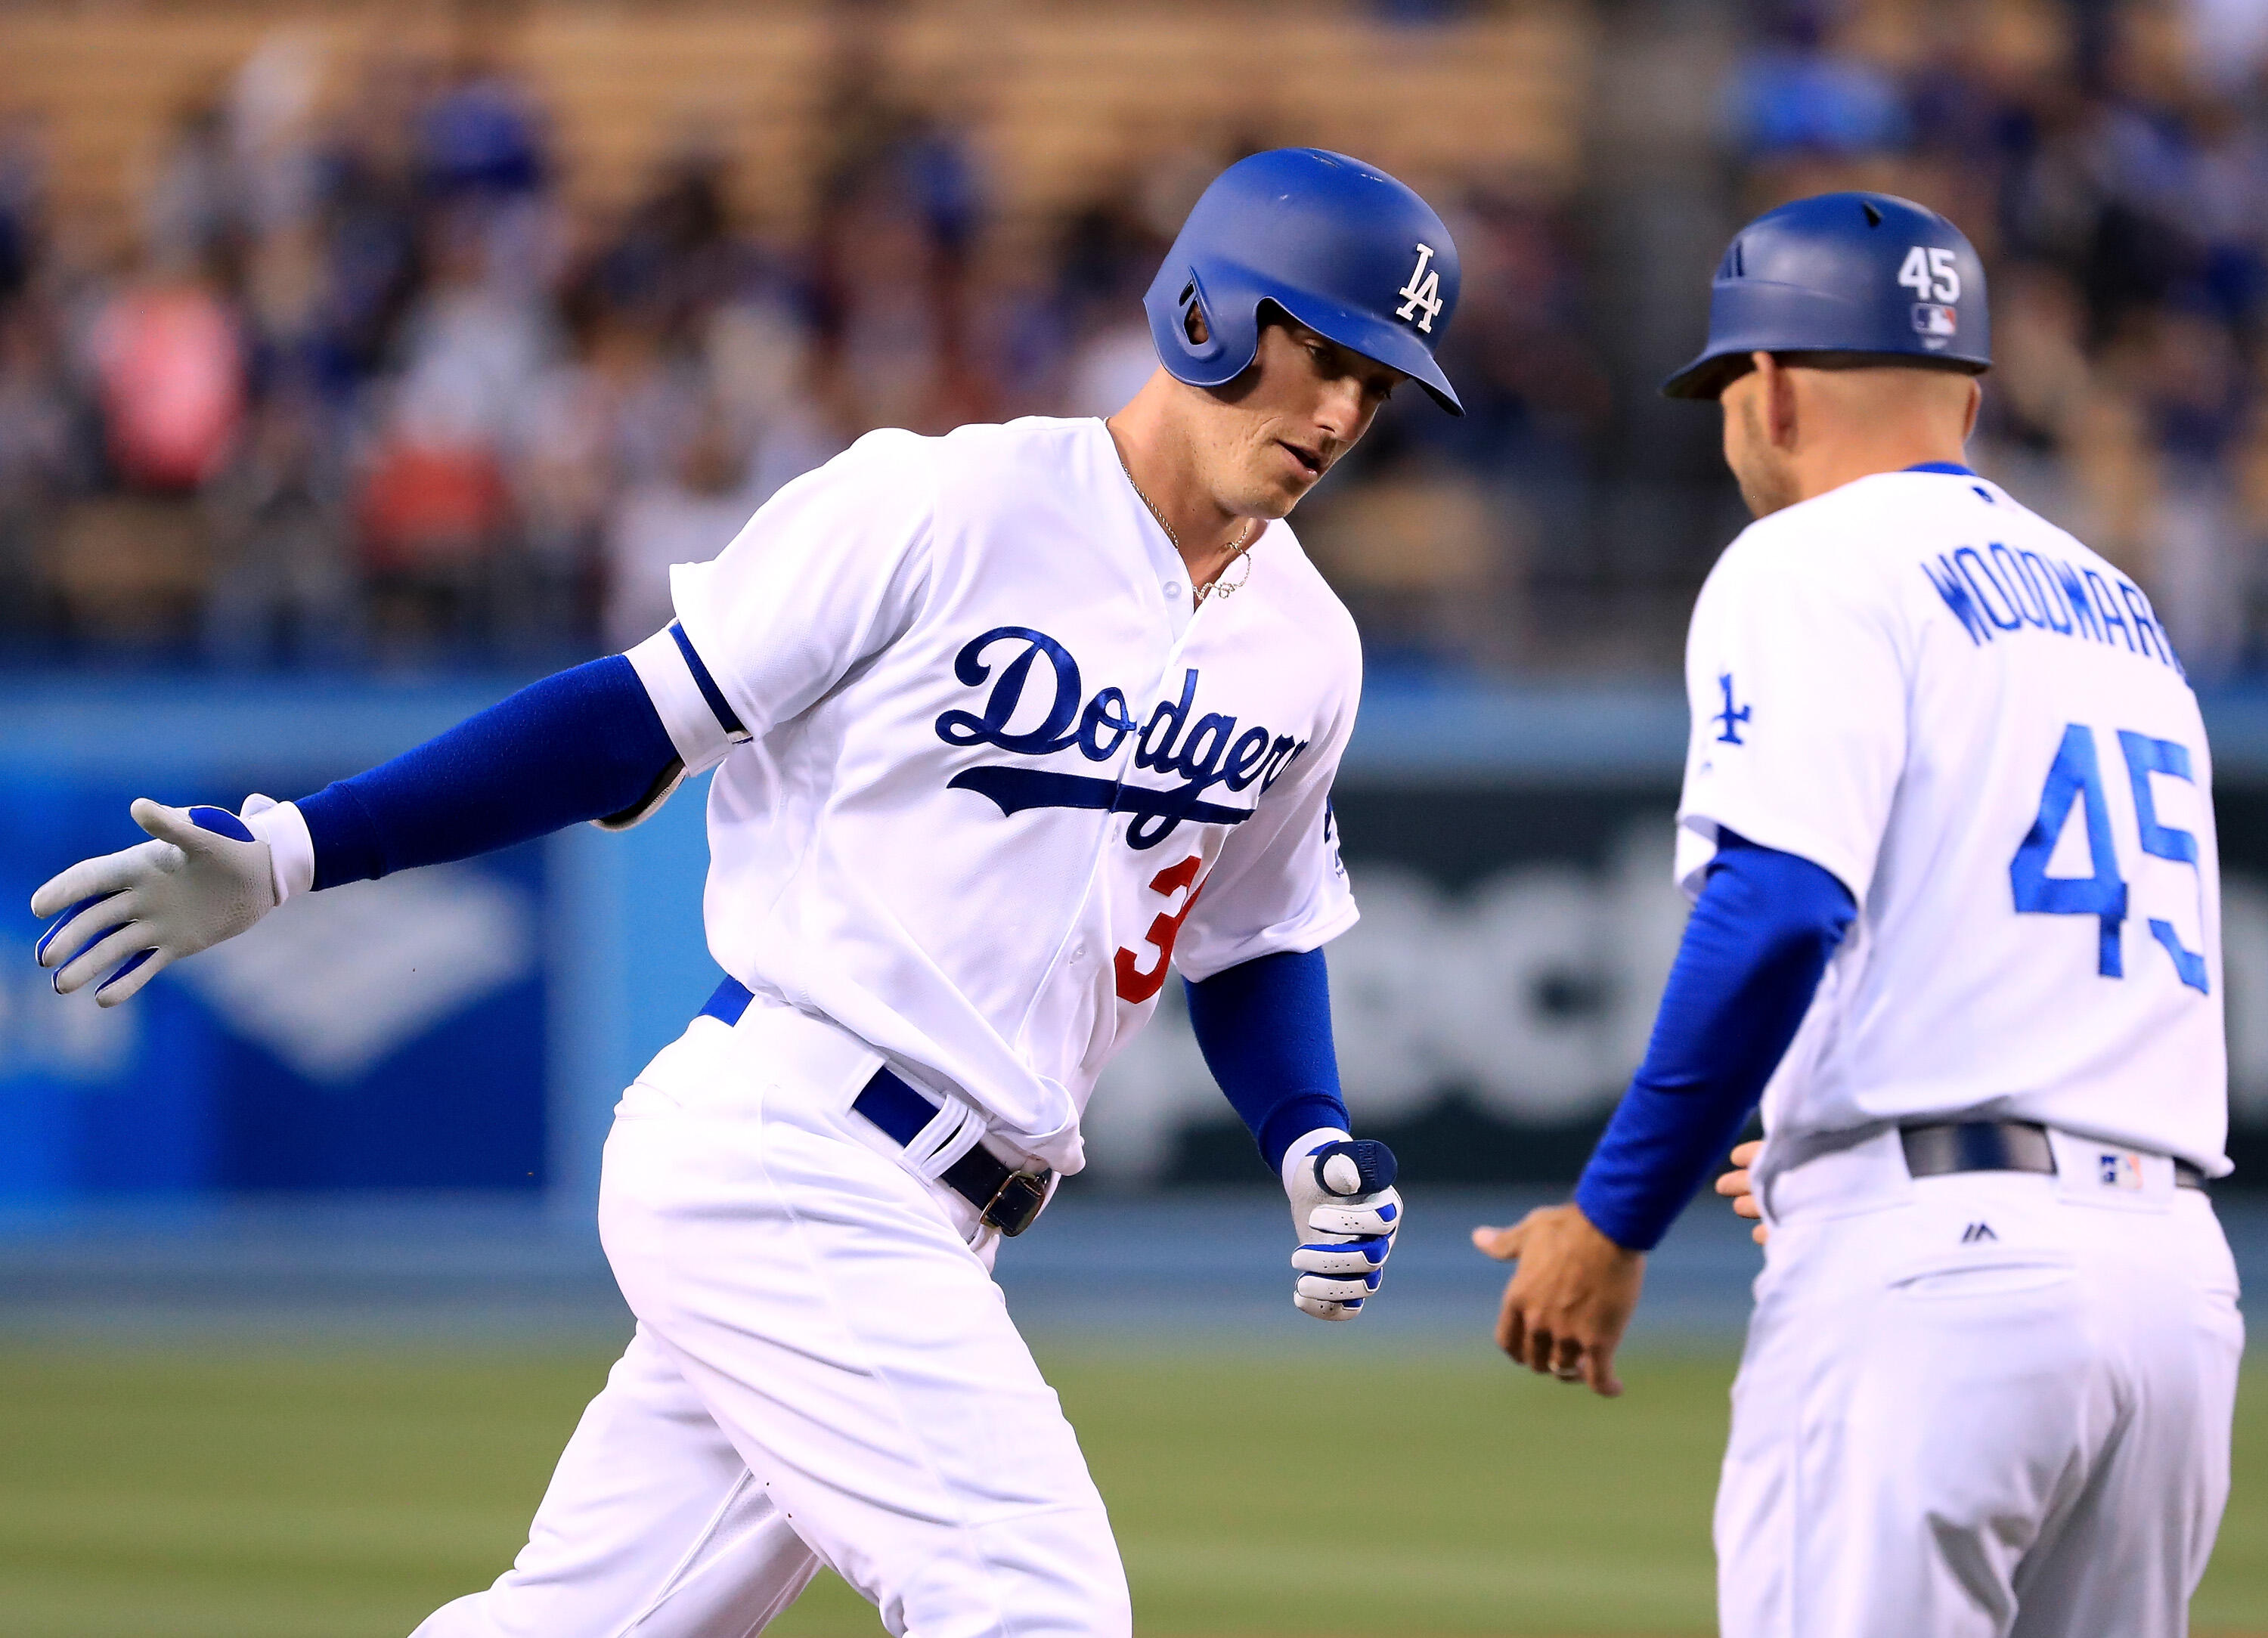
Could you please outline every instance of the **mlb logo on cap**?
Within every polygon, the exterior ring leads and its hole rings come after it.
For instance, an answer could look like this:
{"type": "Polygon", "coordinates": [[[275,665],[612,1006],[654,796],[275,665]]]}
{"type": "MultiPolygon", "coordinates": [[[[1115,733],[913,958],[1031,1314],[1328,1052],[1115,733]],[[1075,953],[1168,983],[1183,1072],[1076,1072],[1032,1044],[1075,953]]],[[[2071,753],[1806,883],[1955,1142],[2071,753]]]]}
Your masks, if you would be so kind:
{"type": "Polygon", "coordinates": [[[2143,1186],[2142,1171],[2139,1154],[2131,1151],[2106,1151],[2099,1154],[2098,1178],[2102,1186],[2139,1192],[2143,1186]]]}
{"type": "Polygon", "coordinates": [[[1922,339],[1926,347],[1940,348],[1958,334],[1957,312],[1953,306],[1934,303],[1914,304],[1911,317],[1912,327],[1922,339]]]}

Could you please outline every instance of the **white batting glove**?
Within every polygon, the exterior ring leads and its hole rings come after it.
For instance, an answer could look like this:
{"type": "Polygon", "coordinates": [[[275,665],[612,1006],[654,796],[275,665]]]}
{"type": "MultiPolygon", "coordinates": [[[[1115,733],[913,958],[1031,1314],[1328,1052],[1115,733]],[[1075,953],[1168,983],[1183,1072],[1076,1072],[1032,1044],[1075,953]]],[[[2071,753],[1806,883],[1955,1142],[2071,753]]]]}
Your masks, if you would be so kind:
{"type": "Polygon", "coordinates": [[[1373,1140],[1354,1141],[1344,1131],[1323,1128],[1301,1137],[1286,1150],[1281,1172],[1300,1245],[1291,1260],[1299,1275],[1293,1301],[1301,1312],[1335,1322],[1358,1318],[1368,1296],[1377,1289],[1403,1218],[1403,1201],[1394,1187],[1397,1163],[1388,1145],[1373,1140]]]}
{"type": "MultiPolygon", "coordinates": [[[[81,862],[51,878],[35,892],[30,904],[34,915],[60,917],[38,943],[34,955],[41,966],[55,968],[55,991],[67,995],[99,978],[95,998],[104,1007],[124,1002],[170,964],[244,932],[276,907],[279,899],[269,844],[237,816],[214,805],[173,809],[144,797],[132,804],[130,815],[154,840],[119,852],[81,862]]],[[[273,806],[263,797],[246,804],[248,815],[273,806]]]]}

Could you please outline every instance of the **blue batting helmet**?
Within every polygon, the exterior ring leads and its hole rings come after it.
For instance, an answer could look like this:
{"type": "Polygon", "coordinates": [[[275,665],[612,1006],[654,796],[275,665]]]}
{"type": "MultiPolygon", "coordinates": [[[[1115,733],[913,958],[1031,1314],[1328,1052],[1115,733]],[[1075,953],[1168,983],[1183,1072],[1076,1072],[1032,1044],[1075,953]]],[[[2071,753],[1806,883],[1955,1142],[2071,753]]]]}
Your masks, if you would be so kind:
{"type": "Polygon", "coordinates": [[[1258,347],[1260,305],[1271,300],[1296,320],[1356,353],[1409,374],[1454,415],[1463,412],[1454,390],[1434,360],[1434,349],[1458,299],[1459,264],[1455,246],[1440,217],[1415,192],[1382,171],[1342,154],[1301,147],[1264,151],[1233,164],[1211,184],[1195,205],[1145,298],[1158,356],[1170,374],[1196,386],[1222,386],[1251,365],[1258,347]],[[1192,308],[1202,314],[1209,338],[1201,345],[1189,340],[1188,320],[1192,308]]]}
{"type": "Polygon", "coordinates": [[[1985,282],[1980,259],[1964,235],[1948,218],[1912,202],[1880,193],[1843,192],[1801,199],[1759,217],[1732,239],[1712,282],[1708,340],[1700,356],[1662,385],[1665,396],[1711,400],[1749,367],[1751,353],[1834,352],[1980,373],[1991,367],[1985,282]]]}

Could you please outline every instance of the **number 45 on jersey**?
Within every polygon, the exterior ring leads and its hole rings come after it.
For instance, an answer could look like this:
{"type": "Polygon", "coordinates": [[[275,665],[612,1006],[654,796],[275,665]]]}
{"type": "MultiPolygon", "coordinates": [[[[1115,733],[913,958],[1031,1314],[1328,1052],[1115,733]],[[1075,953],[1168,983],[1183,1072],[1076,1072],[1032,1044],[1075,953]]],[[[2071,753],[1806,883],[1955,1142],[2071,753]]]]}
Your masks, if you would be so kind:
{"type": "MultiPolygon", "coordinates": [[[[2021,913],[2096,916],[2100,931],[2098,972],[2103,977],[2124,978],[2120,932],[2128,913],[2128,886],[2119,870],[2095,732],[2089,726],[2068,725],[2048,775],[2037,818],[2010,863],[2014,908],[2021,913]],[[2047,868],[2074,803],[2082,804],[2091,874],[2080,877],[2050,876],[2047,868]]],[[[2190,752],[2180,743],[2121,730],[2117,735],[2129,776],[2141,850],[2150,856],[2198,868],[2199,854],[2194,834],[2160,824],[2150,781],[2153,774],[2193,782],[2190,752]]],[[[2203,994],[2210,991],[2204,954],[2185,948],[2170,920],[2150,918],[2149,930],[2169,956],[2180,981],[2203,994]]],[[[2198,876],[2200,927],[2203,886],[2198,876]]]]}

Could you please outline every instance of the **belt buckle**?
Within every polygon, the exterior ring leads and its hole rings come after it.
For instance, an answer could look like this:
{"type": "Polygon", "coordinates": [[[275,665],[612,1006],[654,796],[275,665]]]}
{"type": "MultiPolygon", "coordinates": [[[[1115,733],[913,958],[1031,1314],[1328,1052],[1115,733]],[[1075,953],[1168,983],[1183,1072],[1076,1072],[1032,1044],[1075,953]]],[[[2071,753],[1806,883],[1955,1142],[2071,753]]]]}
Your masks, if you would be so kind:
{"type": "Polygon", "coordinates": [[[981,1222],[998,1230],[1005,1238],[1016,1238],[1027,1230],[1037,1218],[1046,1201],[1049,1172],[1031,1173],[1018,1172],[1009,1174],[980,1214],[981,1222]]]}

